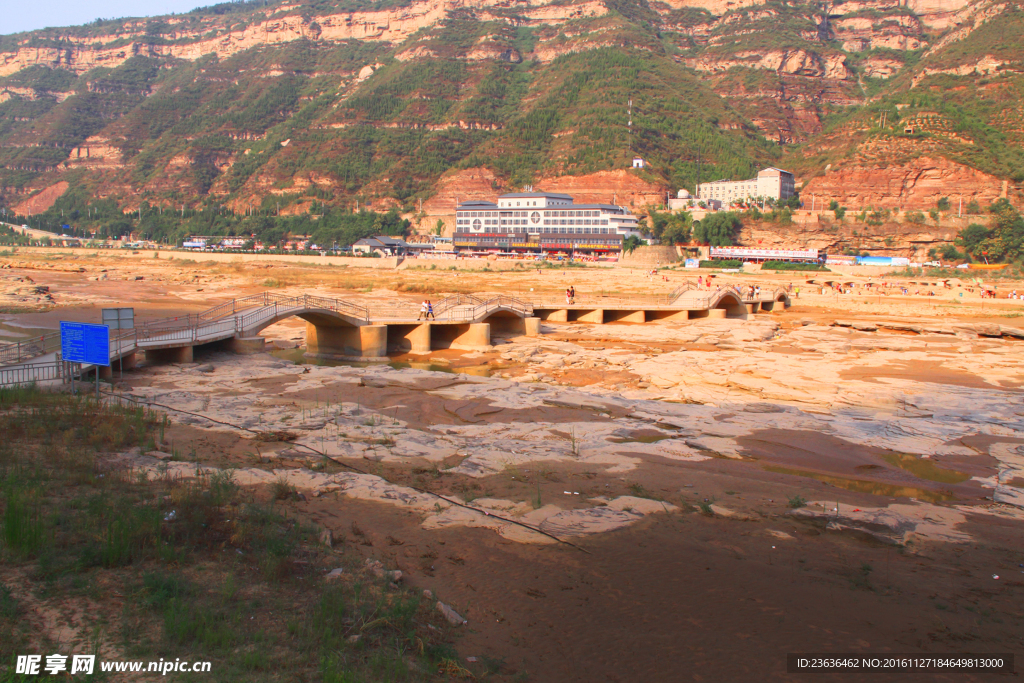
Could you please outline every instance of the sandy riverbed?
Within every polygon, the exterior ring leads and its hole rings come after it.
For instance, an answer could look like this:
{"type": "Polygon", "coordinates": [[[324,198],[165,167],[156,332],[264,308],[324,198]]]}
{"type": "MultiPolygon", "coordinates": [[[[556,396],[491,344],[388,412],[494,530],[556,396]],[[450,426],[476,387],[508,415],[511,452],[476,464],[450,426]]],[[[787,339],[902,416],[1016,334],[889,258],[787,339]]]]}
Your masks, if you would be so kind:
{"type": "MultiPolygon", "coordinates": [[[[122,455],[137,466],[189,475],[196,467],[232,469],[238,482],[258,487],[284,478],[305,493],[293,511],[331,529],[337,542],[402,569],[409,581],[443,595],[470,619],[459,652],[504,658],[537,680],[785,680],[786,651],[1020,651],[1024,578],[1024,368],[1020,361],[1024,340],[987,335],[992,326],[1024,327],[1021,304],[958,295],[889,297],[813,294],[805,284],[790,310],[741,319],[602,325],[544,323],[541,337],[498,339],[488,352],[442,351],[371,366],[293,364],[305,337],[302,321],[285,321],[265,331],[283,351],[246,357],[212,353],[191,364],[147,367],[127,373],[118,390],[163,407],[174,422],[156,453],[122,455]],[[234,427],[279,434],[268,440],[234,427]],[[888,320],[914,329],[886,328],[888,320]]],[[[322,293],[373,304],[466,290],[557,294],[570,282],[581,292],[668,292],[688,274],[616,269],[498,273],[418,271],[355,273],[330,268],[186,264],[116,258],[36,260],[21,256],[3,278],[28,278],[51,297],[2,316],[5,324],[43,330],[61,319],[94,319],[100,306],[135,305],[144,318],[189,312],[274,284],[276,291],[322,293]]],[[[795,282],[792,276],[726,275],[722,282],[795,282]]]]}

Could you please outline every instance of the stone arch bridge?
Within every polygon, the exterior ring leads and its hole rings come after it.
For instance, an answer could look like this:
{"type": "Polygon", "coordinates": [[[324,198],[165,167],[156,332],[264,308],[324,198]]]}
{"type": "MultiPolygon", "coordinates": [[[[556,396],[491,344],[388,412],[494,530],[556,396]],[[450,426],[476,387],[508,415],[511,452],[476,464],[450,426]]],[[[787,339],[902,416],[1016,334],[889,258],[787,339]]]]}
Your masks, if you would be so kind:
{"type": "MultiPolygon", "coordinates": [[[[592,323],[642,323],[661,320],[742,317],[791,304],[787,293],[781,287],[752,300],[731,286],[705,291],[688,282],[667,296],[608,297],[580,295],[570,302],[548,298],[530,302],[504,295],[488,297],[460,294],[440,300],[434,306],[433,320],[419,320],[419,304],[404,303],[370,308],[340,299],[305,295],[292,297],[268,292],[232,300],[198,313],[155,321],[112,335],[111,368],[101,368],[101,373],[133,365],[138,352],[144,352],[150,362],[191,362],[194,348],[215,344],[243,354],[262,351],[265,340],[258,334],[267,327],[293,316],[307,321],[307,356],[348,360],[384,360],[389,353],[422,353],[448,348],[471,350],[489,348],[492,335],[539,335],[541,320],[592,323]]],[[[57,359],[59,332],[0,347],[0,370],[57,359]]]]}

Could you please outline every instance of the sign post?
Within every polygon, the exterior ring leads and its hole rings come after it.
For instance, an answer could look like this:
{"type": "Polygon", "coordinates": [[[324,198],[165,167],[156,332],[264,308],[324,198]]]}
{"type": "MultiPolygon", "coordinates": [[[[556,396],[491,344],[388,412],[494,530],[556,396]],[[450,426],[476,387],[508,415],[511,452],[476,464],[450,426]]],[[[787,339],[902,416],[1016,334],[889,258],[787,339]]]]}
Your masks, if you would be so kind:
{"type": "Polygon", "coordinates": [[[96,391],[97,397],[99,392],[99,367],[110,367],[110,357],[109,328],[105,325],[100,325],[62,321],[60,325],[62,358],[69,361],[94,365],[96,373],[96,391]]]}
{"type": "MultiPolygon", "coordinates": [[[[114,330],[129,330],[134,329],[134,308],[109,308],[107,309],[102,309],[102,318],[103,324],[114,330]]],[[[121,343],[120,334],[117,335],[117,355],[119,366],[119,378],[123,380],[123,360],[121,357],[121,343]]]]}

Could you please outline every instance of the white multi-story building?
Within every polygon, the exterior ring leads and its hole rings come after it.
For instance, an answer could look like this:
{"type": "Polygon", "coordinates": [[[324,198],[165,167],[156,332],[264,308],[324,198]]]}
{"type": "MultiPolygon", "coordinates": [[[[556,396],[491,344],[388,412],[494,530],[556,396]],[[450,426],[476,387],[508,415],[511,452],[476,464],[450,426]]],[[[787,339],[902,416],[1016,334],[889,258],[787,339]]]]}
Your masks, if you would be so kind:
{"type": "Polygon", "coordinates": [[[720,202],[726,206],[738,201],[756,198],[773,199],[777,201],[785,200],[795,195],[795,181],[792,173],[774,167],[770,167],[760,171],[755,178],[737,181],[723,180],[701,183],[698,188],[698,200],[706,202],[720,202]]]}
{"type": "Polygon", "coordinates": [[[537,252],[603,252],[620,250],[623,238],[633,235],[640,236],[637,218],[625,207],[606,204],[575,204],[571,195],[541,192],[525,192],[501,195],[497,203],[481,200],[471,200],[460,203],[456,210],[456,226],[453,245],[460,251],[537,252]]]}

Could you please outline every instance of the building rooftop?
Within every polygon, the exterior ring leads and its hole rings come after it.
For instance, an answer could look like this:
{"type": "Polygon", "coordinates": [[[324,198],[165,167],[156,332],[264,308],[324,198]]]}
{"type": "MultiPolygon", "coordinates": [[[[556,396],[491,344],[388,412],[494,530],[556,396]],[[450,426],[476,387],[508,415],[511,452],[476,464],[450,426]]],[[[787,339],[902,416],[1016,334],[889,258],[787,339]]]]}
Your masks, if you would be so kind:
{"type": "Polygon", "coordinates": [[[549,198],[570,200],[574,199],[570,195],[558,193],[540,192],[524,192],[522,193],[512,193],[501,195],[498,199],[513,198],[549,198]]]}
{"type": "Polygon", "coordinates": [[[389,247],[401,247],[408,246],[404,239],[388,236],[376,236],[358,240],[355,244],[358,245],[378,246],[389,247]]]}

